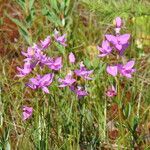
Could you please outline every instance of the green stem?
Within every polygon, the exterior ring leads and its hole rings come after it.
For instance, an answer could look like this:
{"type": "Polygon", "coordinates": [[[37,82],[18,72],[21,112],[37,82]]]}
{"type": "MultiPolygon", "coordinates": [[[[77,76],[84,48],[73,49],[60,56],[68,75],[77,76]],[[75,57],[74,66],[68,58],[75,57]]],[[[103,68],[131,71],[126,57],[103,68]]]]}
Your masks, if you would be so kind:
{"type": "Polygon", "coordinates": [[[122,104],[121,95],[120,84],[118,78],[115,78],[117,85],[117,96],[118,110],[118,115],[120,128],[121,133],[120,131],[121,135],[120,133],[121,137],[123,137],[123,125],[122,127],[123,119],[122,121],[123,117],[122,119],[122,113],[121,108],[122,110],[122,104]]]}
{"type": "Polygon", "coordinates": [[[79,129],[80,133],[80,141],[82,144],[83,140],[83,136],[82,132],[83,126],[83,106],[82,101],[84,100],[79,100],[79,104],[78,102],[79,106],[80,118],[80,125],[79,129]]]}
{"type": "Polygon", "coordinates": [[[106,138],[106,131],[107,119],[107,100],[105,100],[104,113],[105,118],[104,123],[104,142],[106,138]]]}
{"type": "Polygon", "coordinates": [[[40,146],[41,134],[39,131],[40,131],[39,122],[39,105],[38,96],[38,92],[37,90],[36,97],[36,125],[38,136],[39,137],[38,140],[38,147],[40,150],[40,146]]]}

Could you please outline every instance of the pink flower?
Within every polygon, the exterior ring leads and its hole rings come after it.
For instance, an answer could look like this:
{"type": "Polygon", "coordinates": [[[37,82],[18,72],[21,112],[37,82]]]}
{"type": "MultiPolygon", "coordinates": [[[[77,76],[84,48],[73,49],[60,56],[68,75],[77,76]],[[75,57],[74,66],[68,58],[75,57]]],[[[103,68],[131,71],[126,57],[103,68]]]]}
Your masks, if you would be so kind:
{"type": "Polygon", "coordinates": [[[54,32],[54,37],[57,42],[64,46],[67,46],[66,41],[67,41],[66,36],[66,34],[65,34],[61,36],[60,36],[58,31],[56,29],[54,32]]]}
{"type": "Polygon", "coordinates": [[[113,76],[117,76],[118,72],[123,76],[128,77],[126,78],[131,78],[132,77],[132,73],[136,71],[135,70],[133,67],[135,63],[135,61],[130,61],[128,62],[124,65],[120,64],[113,66],[107,66],[106,70],[108,74],[109,74],[113,76]]]}
{"type": "Polygon", "coordinates": [[[24,121],[32,116],[33,110],[33,108],[32,107],[24,106],[23,107],[23,121],[24,121]]]}
{"type": "Polygon", "coordinates": [[[47,36],[46,40],[45,38],[43,42],[41,39],[41,45],[42,49],[47,49],[48,47],[51,43],[51,37],[49,36],[47,36]]]}
{"type": "Polygon", "coordinates": [[[122,21],[120,17],[116,17],[115,20],[115,25],[117,28],[121,28],[122,24],[122,21]]]}
{"type": "Polygon", "coordinates": [[[25,63],[23,68],[17,67],[17,69],[19,72],[20,73],[15,76],[19,77],[23,77],[29,74],[32,70],[31,64],[28,62],[25,63]]]}
{"type": "Polygon", "coordinates": [[[71,63],[75,63],[75,57],[73,53],[71,52],[69,55],[69,62],[71,63]]]}
{"type": "Polygon", "coordinates": [[[34,56],[35,52],[34,48],[30,47],[28,47],[27,52],[26,54],[24,51],[21,51],[22,55],[26,56],[24,57],[29,57],[30,58],[34,56]]]}
{"type": "Polygon", "coordinates": [[[130,61],[128,62],[124,65],[120,64],[118,65],[118,69],[121,75],[127,77],[128,78],[132,78],[132,73],[136,71],[137,70],[133,69],[133,67],[135,63],[135,61],[130,61]]]}
{"type": "Polygon", "coordinates": [[[58,79],[58,81],[62,84],[58,87],[63,87],[70,86],[77,81],[73,78],[71,73],[67,74],[68,75],[64,78],[66,79],[58,79]]]}
{"type": "Polygon", "coordinates": [[[115,26],[116,26],[115,30],[116,34],[120,34],[121,27],[122,25],[122,21],[120,17],[116,17],[115,22],[115,26]]]}
{"type": "Polygon", "coordinates": [[[105,35],[106,39],[115,46],[115,47],[119,52],[123,50],[121,49],[125,48],[123,47],[128,44],[130,36],[130,34],[116,35],[117,36],[111,35],[107,34],[109,35],[105,35]]]}
{"type": "Polygon", "coordinates": [[[112,49],[110,46],[109,42],[106,40],[102,42],[102,47],[98,46],[97,47],[97,48],[100,52],[101,53],[97,56],[102,57],[103,57],[111,53],[112,49]]]}
{"type": "Polygon", "coordinates": [[[88,95],[88,92],[81,87],[79,85],[76,90],[75,88],[75,92],[79,99],[83,97],[88,95]]]}
{"type": "Polygon", "coordinates": [[[109,74],[115,77],[116,75],[117,77],[118,71],[118,66],[107,66],[106,70],[108,74],[109,74]]]}
{"type": "Polygon", "coordinates": [[[59,58],[52,58],[49,62],[48,64],[47,62],[48,67],[53,70],[57,71],[61,69],[62,67],[62,57],[57,57],[59,58]]]}
{"type": "Polygon", "coordinates": [[[38,77],[32,78],[28,81],[30,82],[26,84],[26,85],[34,90],[37,89],[41,88],[45,93],[49,93],[48,85],[49,86],[50,86],[53,80],[54,74],[45,74],[44,76],[38,75],[36,76],[38,77]]]}
{"type": "Polygon", "coordinates": [[[80,68],[81,69],[77,70],[74,71],[76,75],[81,77],[87,80],[91,80],[93,79],[89,77],[93,72],[93,70],[87,70],[87,69],[84,65],[82,61],[80,64],[80,68]]]}
{"type": "Polygon", "coordinates": [[[107,96],[109,97],[113,97],[117,95],[117,92],[114,86],[112,85],[113,86],[109,87],[106,93],[107,96]]]}

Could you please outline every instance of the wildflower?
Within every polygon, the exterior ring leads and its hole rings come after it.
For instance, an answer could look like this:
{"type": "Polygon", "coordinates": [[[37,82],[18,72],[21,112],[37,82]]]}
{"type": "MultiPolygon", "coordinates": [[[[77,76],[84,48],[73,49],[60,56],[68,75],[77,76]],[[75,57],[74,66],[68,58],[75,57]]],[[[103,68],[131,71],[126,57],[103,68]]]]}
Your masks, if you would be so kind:
{"type": "Polygon", "coordinates": [[[17,67],[17,69],[19,72],[20,73],[16,75],[19,77],[23,77],[27,75],[32,71],[31,64],[28,62],[27,62],[23,65],[25,66],[21,69],[20,67],[17,67]]]}
{"type": "Polygon", "coordinates": [[[115,46],[115,48],[119,51],[121,51],[123,49],[124,45],[126,45],[127,44],[130,37],[130,34],[125,34],[121,35],[116,35],[118,36],[110,35],[105,35],[106,39],[115,46]]]}
{"type": "Polygon", "coordinates": [[[98,46],[97,47],[97,48],[102,54],[97,55],[100,57],[103,57],[109,54],[110,52],[111,54],[112,48],[110,46],[109,42],[106,40],[102,42],[102,47],[98,46]]]}
{"type": "Polygon", "coordinates": [[[23,121],[24,121],[32,116],[33,110],[33,108],[32,107],[24,106],[23,107],[23,121]]]}
{"type": "Polygon", "coordinates": [[[116,19],[114,21],[116,27],[115,30],[116,34],[120,34],[121,27],[122,25],[122,21],[120,17],[116,17],[116,19]]]}
{"type": "Polygon", "coordinates": [[[121,75],[127,77],[128,78],[132,78],[132,75],[131,75],[134,71],[135,73],[135,69],[133,69],[133,67],[135,63],[135,61],[130,61],[128,62],[124,65],[120,64],[118,65],[118,69],[121,75]]]}
{"type": "Polygon", "coordinates": [[[117,92],[114,86],[112,85],[113,86],[109,87],[106,93],[107,96],[109,97],[113,97],[117,95],[117,92]]]}
{"type": "Polygon", "coordinates": [[[22,52],[24,51],[21,52],[23,56],[24,55],[26,57],[30,58],[33,57],[33,56],[35,53],[34,49],[32,47],[28,47],[27,52],[28,53],[22,52]]]}
{"type": "Polygon", "coordinates": [[[118,66],[117,65],[115,66],[107,66],[106,70],[108,74],[112,75],[113,76],[117,76],[118,70],[118,66]]]}
{"type": "Polygon", "coordinates": [[[115,20],[115,25],[118,29],[119,28],[122,26],[122,21],[120,17],[116,17],[115,20]]]}
{"type": "Polygon", "coordinates": [[[61,36],[59,36],[59,33],[56,29],[54,32],[54,37],[56,41],[65,47],[66,45],[67,47],[66,40],[67,42],[66,35],[67,34],[65,34],[61,36]]]}
{"type": "Polygon", "coordinates": [[[62,57],[60,57],[56,58],[54,60],[54,58],[50,60],[47,64],[50,69],[57,71],[61,69],[62,67],[62,57]]]}
{"type": "Polygon", "coordinates": [[[71,63],[75,63],[75,57],[73,53],[71,52],[69,55],[69,62],[71,63]]]}
{"type": "Polygon", "coordinates": [[[74,71],[76,75],[81,77],[87,80],[91,80],[93,79],[88,76],[93,73],[93,70],[87,70],[82,61],[80,64],[80,68],[81,69],[77,70],[74,71]]]}
{"type": "Polygon", "coordinates": [[[34,43],[32,47],[36,52],[40,52],[44,49],[42,49],[42,44],[36,44],[34,43]]]}
{"type": "Polygon", "coordinates": [[[46,40],[45,38],[43,42],[41,39],[41,45],[42,49],[47,49],[48,47],[51,43],[51,37],[49,36],[47,36],[46,40]]]}
{"type": "Polygon", "coordinates": [[[48,65],[51,60],[51,58],[47,56],[45,55],[47,54],[38,53],[40,54],[36,53],[35,58],[34,58],[40,66],[41,67],[45,66],[43,65],[48,65]]]}
{"type": "Polygon", "coordinates": [[[27,86],[35,90],[36,89],[37,89],[41,88],[45,93],[49,93],[49,91],[47,87],[51,84],[53,80],[54,74],[47,74],[43,76],[39,75],[38,74],[36,78],[31,78],[29,81],[29,83],[27,83],[27,86]]]}
{"type": "Polygon", "coordinates": [[[83,97],[88,95],[87,91],[82,88],[83,87],[78,86],[76,90],[75,88],[75,92],[79,99],[83,97]]]}
{"type": "Polygon", "coordinates": [[[63,87],[70,86],[77,81],[73,78],[71,73],[68,73],[66,77],[64,78],[66,79],[61,79],[57,80],[62,84],[58,87],[63,87]]]}
{"type": "Polygon", "coordinates": [[[122,56],[123,55],[125,50],[126,50],[129,45],[129,43],[127,43],[123,45],[121,50],[119,51],[119,55],[122,56]]]}

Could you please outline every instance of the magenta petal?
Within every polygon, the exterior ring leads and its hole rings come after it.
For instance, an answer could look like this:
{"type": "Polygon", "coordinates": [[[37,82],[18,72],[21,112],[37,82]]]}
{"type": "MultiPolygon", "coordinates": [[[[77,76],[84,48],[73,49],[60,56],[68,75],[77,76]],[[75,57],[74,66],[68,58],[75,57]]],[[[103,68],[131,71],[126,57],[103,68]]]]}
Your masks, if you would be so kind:
{"type": "Polygon", "coordinates": [[[130,69],[133,68],[133,67],[135,63],[135,61],[130,61],[128,62],[124,65],[125,70],[126,69],[130,69]]]}
{"type": "Polygon", "coordinates": [[[116,17],[115,21],[116,27],[120,28],[122,24],[122,21],[120,17],[116,17]]]}
{"type": "Polygon", "coordinates": [[[106,39],[113,44],[117,44],[117,40],[116,36],[112,35],[105,35],[106,39]]]}
{"type": "Polygon", "coordinates": [[[121,51],[122,49],[122,45],[117,44],[114,46],[118,49],[117,50],[121,51]]]}
{"type": "Polygon", "coordinates": [[[45,93],[49,94],[50,93],[47,87],[42,87],[42,89],[45,93]]]}
{"type": "Polygon", "coordinates": [[[69,55],[69,62],[71,63],[75,63],[75,57],[73,53],[71,52],[69,55]]]}
{"type": "Polygon", "coordinates": [[[106,93],[107,96],[109,97],[113,97],[117,95],[117,92],[114,86],[112,85],[113,86],[109,87],[106,93]]]}
{"type": "Polygon", "coordinates": [[[116,66],[107,66],[106,70],[108,74],[113,75],[111,76],[116,76],[118,72],[118,67],[116,66]]]}
{"type": "Polygon", "coordinates": [[[123,45],[127,43],[130,37],[130,34],[122,34],[124,35],[120,35],[118,38],[117,36],[119,43],[123,45]]]}
{"type": "Polygon", "coordinates": [[[32,116],[33,108],[32,107],[24,106],[23,107],[23,121],[24,121],[32,116]]]}
{"type": "Polygon", "coordinates": [[[98,57],[104,57],[109,54],[106,53],[104,54],[99,54],[98,57]]]}
{"type": "Polygon", "coordinates": [[[51,43],[51,37],[49,36],[45,39],[43,40],[45,41],[41,41],[41,47],[44,49],[48,48],[48,47],[51,43]]]}

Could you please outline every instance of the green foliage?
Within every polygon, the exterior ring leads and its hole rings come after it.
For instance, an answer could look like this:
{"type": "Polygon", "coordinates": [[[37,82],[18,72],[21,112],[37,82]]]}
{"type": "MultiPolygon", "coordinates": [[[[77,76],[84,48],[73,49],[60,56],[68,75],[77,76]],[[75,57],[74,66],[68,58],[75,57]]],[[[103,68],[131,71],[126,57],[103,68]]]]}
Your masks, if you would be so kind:
{"type": "Polygon", "coordinates": [[[149,15],[150,9],[150,2],[147,0],[143,1],[135,0],[117,0],[111,0],[107,1],[103,0],[82,0],[86,5],[92,12],[96,12],[96,15],[99,15],[102,20],[109,20],[109,21],[113,19],[117,16],[121,16],[123,18],[128,18],[146,15],[149,15]]]}
{"type": "MultiPolygon", "coordinates": [[[[12,17],[6,13],[6,16],[14,22],[18,26],[20,37],[16,43],[12,43],[11,49],[17,49],[19,55],[12,60],[5,60],[5,58],[0,58],[0,68],[1,72],[0,79],[1,83],[0,112],[0,149],[14,149],[31,150],[29,149],[46,150],[51,149],[57,150],[104,149],[112,148],[117,149],[133,149],[138,145],[140,149],[148,149],[150,145],[145,142],[143,137],[148,135],[147,126],[149,122],[150,86],[150,75],[149,44],[150,24],[149,20],[150,5],[148,0],[141,1],[137,0],[47,0],[15,0],[14,3],[20,10],[21,14],[21,18],[17,19],[12,17]],[[54,82],[50,88],[50,94],[46,95],[40,91],[34,92],[28,89],[24,84],[24,80],[16,78],[16,65],[19,66],[22,59],[20,55],[20,47],[27,48],[26,45],[31,45],[44,37],[51,34],[55,28],[59,29],[63,33],[67,33],[68,46],[65,48],[55,43],[56,49],[52,47],[48,50],[48,54],[61,55],[63,58],[64,66],[60,73],[55,76],[56,80],[60,77],[64,77],[68,71],[79,67],[79,62],[83,61],[87,68],[94,70],[93,79],[91,82],[86,82],[86,86],[90,95],[79,101],[76,96],[67,88],[62,89],[58,88],[58,83],[54,82]],[[112,21],[116,16],[120,16],[126,20],[126,26],[125,31],[131,32],[132,36],[132,44],[126,52],[129,58],[136,58],[136,68],[137,70],[133,79],[128,81],[125,79],[120,79],[121,87],[121,98],[110,99],[106,97],[105,92],[109,85],[114,83],[114,80],[106,74],[106,66],[105,59],[98,59],[96,45],[100,43],[103,38],[106,31],[112,33],[112,21]],[[26,121],[22,121],[22,105],[26,105],[33,106],[34,109],[32,118],[26,121]],[[77,64],[73,65],[68,64],[68,52],[75,52],[77,64]],[[122,114],[118,113],[118,109],[114,107],[113,103],[121,105],[122,114]],[[10,64],[13,64],[14,60],[16,61],[13,69],[15,73],[12,78],[10,64]],[[137,48],[136,39],[141,39],[142,48],[137,48]],[[118,131],[118,135],[112,135],[113,131],[118,131]],[[123,118],[120,122],[119,115],[123,118]],[[140,127],[141,133],[137,131],[140,127]]],[[[112,58],[111,63],[115,62],[112,58]]],[[[3,22],[1,18],[0,23],[3,22]]]]}

